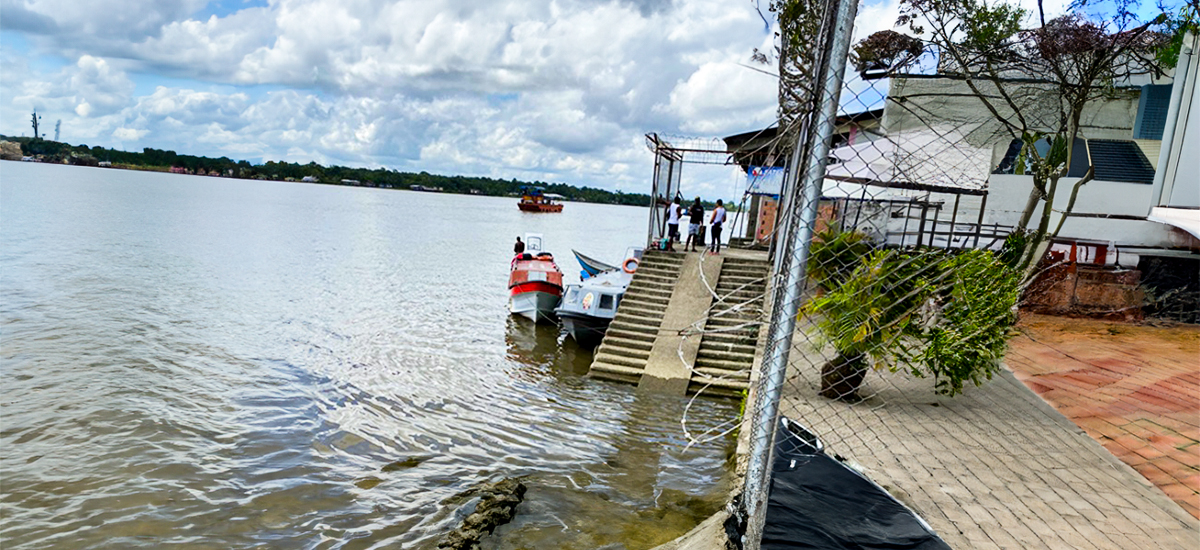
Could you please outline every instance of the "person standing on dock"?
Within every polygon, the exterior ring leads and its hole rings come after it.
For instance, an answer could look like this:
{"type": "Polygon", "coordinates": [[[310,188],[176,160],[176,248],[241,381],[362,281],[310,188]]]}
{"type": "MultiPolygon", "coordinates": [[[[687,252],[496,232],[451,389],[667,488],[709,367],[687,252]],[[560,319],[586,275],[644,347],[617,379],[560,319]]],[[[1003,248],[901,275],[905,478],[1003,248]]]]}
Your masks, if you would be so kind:
{"type": "Polygon", "coordinates": [[[726,212],[723,206],[723,201],[719,199],[716,202],[714,211],[710,220],[711,230],[711,243],[709,249],[714,254],[719,254],[721,239],[722,226],[726,218],[726,212]]]}
{"type": "Polygon", "coordinates": [[[523,243],[520,237],[516,237],[516,242],[514,246],[514,255],[519,255],[525,252],[525,243],[523,243]]]}
{"type": "Polygon", "coordinates": [[[700,197],[696,197],[693,203],[688,210],[689,218],[688,238],[685,244],[685,250],[696,251],[696,246],[699,242],[699,237],[700,229],[703,224],[704,209],[701,203],[700,197]]]}
{"type": "Polygon", "coordinates": [[[679,242],[679,224],[683,209],[680,198],[676,197],[673,203],[668,205],[667,219],[668,231],[668,241],[667,250],[673,250],[673,243],[679,242]]]}

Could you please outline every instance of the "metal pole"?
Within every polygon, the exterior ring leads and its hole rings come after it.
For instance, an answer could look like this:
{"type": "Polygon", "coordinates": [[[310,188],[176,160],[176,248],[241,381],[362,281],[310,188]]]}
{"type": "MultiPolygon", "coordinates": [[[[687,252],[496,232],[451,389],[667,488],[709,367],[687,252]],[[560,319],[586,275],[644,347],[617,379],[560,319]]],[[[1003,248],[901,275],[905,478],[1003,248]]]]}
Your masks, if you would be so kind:
{"type": "Polygon", "coordinates": [[[946,249],[949,251],[953,243],[953,240],[956,228],[956,223],[961,194],[955,193],[955,200],[950,225],[951,225],[949,233],[947,236],[947,244],[946,249]]]}
{"type": "Polygon", "coordinates": [[[770,459],[781,395],[786,376],[793,333],[802,292],[806,285],[806,266],[829,152],[857,6],[857,0],[838,0],[834,21],[833,32],[823,65],[820,94],[811,150],[804,160],[805,169],[801,185],[800,216],[790,235],[791,244],[785,268],[781,273],[781,291],[772,310],[768,339],[769,348],[762,364],[764,381],[757,399],[762,404],[752,427],[751,440],[751,454],[746,476],[746,488],[743,495],[748,517],[748,528],[743,547],[752,550],[758,549],[766,510],[767,490],[770,484],[770,459]]]}
{"type": "Polygon", "coordinates": [[[654,135],[655,147],[655,153],[654,172],[652,180],[652,190],[650,196],[650,210],[648,224],[648,230],[646,242],[646,251],[653,248],[655,221],[656,213],[656,202],[655,197],[658,191],[662,157],[658,140],[656,135],[654,135]]]}
{"type": "Polygon", "coordinates": [[[797,141],[789,158],[781,190],[777,212],[776,225],[776,231],[773,237],[774,247],[774,255],[772,263],[773,273],[778,276],[783,273],[785,263],[784,259],[787,252],[787,246],[790,236],[792,214],[795,200],[792,198],[799,172],[798,160],[802,154],[802,144],[807,135],[806,128],[802,128],[797,135],[797,141]]]}

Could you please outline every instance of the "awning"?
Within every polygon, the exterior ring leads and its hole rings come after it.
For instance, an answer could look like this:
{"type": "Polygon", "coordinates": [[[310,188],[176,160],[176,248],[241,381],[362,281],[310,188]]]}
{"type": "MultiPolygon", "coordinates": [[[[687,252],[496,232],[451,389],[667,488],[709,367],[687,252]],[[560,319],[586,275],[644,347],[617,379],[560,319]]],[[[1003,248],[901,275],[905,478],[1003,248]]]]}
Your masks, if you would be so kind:
{"type": "Polygon", "coordinates": [[[1189,233],[1194,237],[1200,240],[1200,209],[1173,208],[1167,207],[1153,207],[1147,219],[1153,221],[1178,228],[1189,233]]]}

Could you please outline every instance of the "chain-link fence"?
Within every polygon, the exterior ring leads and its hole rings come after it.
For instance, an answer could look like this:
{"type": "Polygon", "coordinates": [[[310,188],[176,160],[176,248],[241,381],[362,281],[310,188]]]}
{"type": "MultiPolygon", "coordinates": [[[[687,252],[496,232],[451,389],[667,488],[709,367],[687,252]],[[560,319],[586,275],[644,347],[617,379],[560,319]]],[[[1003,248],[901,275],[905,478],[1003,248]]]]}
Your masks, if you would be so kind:
{"type": "Polygon", "coordinates": [[[986,219],[988,174],[993,163],[988,139],[963,131],[960,124],[943,119],[922,92],[905,93],[901,83],[845,71],[856,8],[854,1],[792,3],[806,14],[792,20],[804,29],[783,29],[781,55],[798,50],[781,67],[781,78],[790,89],[777,145],[791,150],[772,239],[775,275],[770,285],[770,318],[760,376],[752,389],[746,413],[752,417],[742,507],[747,519],[745,547],[758,548],[768,500],[778,417],[789,417],[822,439],[827,452],[849,463],[885,468],[894,455],[886,449],[913,444],[911,423],[929,421],[927,430],[937,430],[938,423],[919,413],[940,395],[954,395],[997,374],[1015,316],[1023,275],[1010,256],[1012,228],[986,219]]]}
{"type": "MultiPolygon", "coordinates": [[[[737,163],[750,179],[738,212],[740,245],[767,250],[767,262],[729,253],[722,261],[701,257],[698,277],[712,304],[678,334],[677,361],[687,370],[691,395],[745,395],[745,420],[689,431],[687,405],[682,429],[692,444],[724,437],[738,429],[743,487],[735,506],[744,548],[757,549],[771,526],[767,521],[776,451],[824,454],[876,481],[908,508],[940,515],[934,527],[949,530],[956,548],[986,536],[999,547],[1012,546],[989,522],[1028,524],[1025,548],[1046,525],[1093,521],[1120,508],[1089,500],[1098,494],[1133,494],[1146,480],[1113,475],[1109,455],[1051,410],[1019,380],[1050,369],[1025,356],[1026,375],[1002,367],[1021,307],[1057,300],[1064,283],[1083,278],[1082,263],[1124,279],[1131,270],[1112,257],[1116,245],[1074,236],[1065,242],[1054,240],[1091,171],[1088,144],[1074,139],[1030,139],[1001,119],[1020,112],[1022,125],[1041,126],[1035,119],[1055,117],[1055,92],[1041,79],[1013,78],[1011,89],[945,77],[939,59],[901,73],[883,71],[850,52],[857,6],[853,0],[791,0],[771,4],[779,17],[780,126],[725,138],[725,145],[646,136],[656,158],[654,195],[664,201],[678,193],[683,163],[737,163]],[[1053,502],[1064,483],[1083,488],[1061,516],[1021,500],[1053,502]],[[1045,182],[1063,180],[1057,205],[1045,182]],[[984,106],[1001,95],[1008,108],[1004,113],[984,106]],[[1046,472],[1075,471],[1065,483],[1046,472]]],[[[1112,430],[1109,422],[1130,422],[1131,415],[1100,421],[1087,408],[1088,390],[1126,375],[1106,372],[1068,375],[1064,384],[1081,427],[1141,473],[1160,467],[1142,459],[1179,460],[1164,483],[1177,483],[1175,501],[1187,507],[1200,493],[1180,482],[1196,471],[1186,447],[1195,444],[1194,423],[1140,431],[1136,426],[1112,430]]],[[[1131,380],[1123,412],[1144,403],[1177,413],[1196,408],[1176,387],[1146,389],[1131,380]]],[[[666,215],[656,211],[651,220],[651,243],[666,232],[666,215]]],[[[1135,291],[1128,304],[1093,313],[1121,315],[1142,306],[1135,291]]],[[[1108,537],[1119,548],[1129,540],[1120,534],[1108,537]]],[[[1050,350],[1083,365],[1062,348],[1050,350]]]]}
{"type": "MultiPolygon", "coordinates": [[[[943,502],[920,491],[931,483],[961,502],[1003,486],[1003,482],[954,481],[948,485],[939,476],[955,475],[937,457],[964,453],[963,463],[982,470],[998,459],[1045,464],[1061,458],[1065,445],[1019,432],[1014,426],[1031,426],[1041,402],[1001,366],[1024,293],[1054,297],[1057,273],[1087,256],[1104,268],[1104,244],[1075,238],[1055,263],[1054,232],[1029,233],[1031,214],[1067,218],[1080,184],[1053,208],[1033,208],[1055,192],[1031,193],[1027,180],[997,190],[996,179],[1021,177],[1029,155],[1062,159],[1049,169],[1087,182],[1091,173],[1086,147],[1071,154],[1070,140],[1037,142],[1012,138],[999,113],[984,108],[985,100],[1006,92],[939,77],[935,67],[928,78],[913,70],[904,78],[881,78],[862,65],[847,70],[856,2],[804,0],[775,4],[792,11],[780,14],[780,126],[773,141],[733,153],[747,165],[788,156],[781,190],[750,212],[770,210],[775,216],[772,229],[755,233],[758,244],[770,242],[773,270],[768,286],[761,365],[751,383],[742,438],[747,450],[739,512],[744,521],[744,548],[758,548],[764,531],[780,417],[788,417],[804,436],[821,438],[813,447],[859,470],[885,474],[892,495],[926,510],[944,509],[943,502]],[[1011,188],[1031,195],[1014,197],[1011,188]]],[[[1030,117],[1048,116],[1034,107],[1054,104],[1044,82],[1014,79],[1013,96],[1004,98],[1014,111],[1030,117]]],[[[1149,442],[1131,438],[1134,452],[1148,456],[1149,442]]],[[[1196,497],[1194,488],[1183,487],[1177,502],[1196,497]]],[[[1018,467],[1004,474],[1021,481],[1018,467]]]]}

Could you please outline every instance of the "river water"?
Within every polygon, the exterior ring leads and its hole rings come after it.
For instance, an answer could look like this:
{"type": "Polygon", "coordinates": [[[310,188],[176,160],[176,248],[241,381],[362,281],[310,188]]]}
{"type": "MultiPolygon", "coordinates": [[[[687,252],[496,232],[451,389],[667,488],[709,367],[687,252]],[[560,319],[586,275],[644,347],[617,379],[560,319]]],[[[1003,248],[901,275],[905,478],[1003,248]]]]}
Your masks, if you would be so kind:
{"type": "MultiPolygon", "coordinates": [[[[683,533],[721,505],[728,489],[730,438],[687,448],[680,424],[683,399],[638,394],[629,386],[587,379],[590,353],[558,339],[557,330],[507,316],[505,282],[515,235],[541,231],[570,279],[579,278],[571,248],[613,261],[644,236],[648,212],[642,208],[569,203],[561,214],[521,214],[512,199],[240,180],[0,161],[0,505],[3,548],[429,548],[462,518],[462,492],[482,482],[521,475],[530,489],[515,521],[499,529],[486,548],[647,548],[683,533]]],[[[700,399],[689,414],[689,430],[700,433],[737,416],[737,403],[700,399]]]]}

